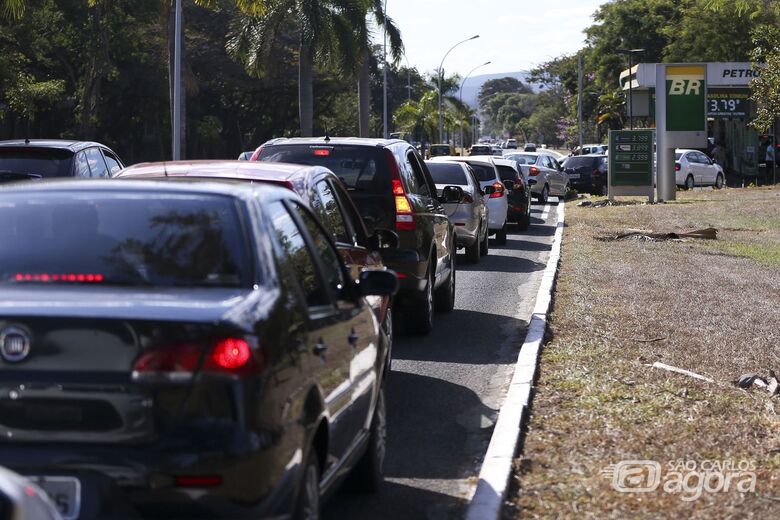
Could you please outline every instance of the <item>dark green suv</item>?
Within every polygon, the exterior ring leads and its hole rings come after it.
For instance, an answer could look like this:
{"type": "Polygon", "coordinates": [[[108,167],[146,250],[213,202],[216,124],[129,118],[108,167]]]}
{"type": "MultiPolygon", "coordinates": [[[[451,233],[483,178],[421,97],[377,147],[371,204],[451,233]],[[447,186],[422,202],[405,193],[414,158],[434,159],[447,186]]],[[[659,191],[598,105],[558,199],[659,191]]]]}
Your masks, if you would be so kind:
{"type": "Polygon", "coordinates": [[[396,303],[406,325],[413,333],[426,334],[432,329],[434,305],[437,310],[449,311],[454,307],[455,289],[455,263],[456,249],[454,228],[444,212],[443,202],[457,202],[463,198],[463,190],[455,186],[445,188],[441,198],[437,197],[436,187],[424,162],[411,144],[405,141],[357,138],[324,138],[275,139],[259,147],[251,160],[324,166],[334,172],[344,184],[357,207],[370,233],[381,228],[394,230],[400,239],[398,248],[381,252],[384,264],[398,273],[400,288],[396,303]]]}

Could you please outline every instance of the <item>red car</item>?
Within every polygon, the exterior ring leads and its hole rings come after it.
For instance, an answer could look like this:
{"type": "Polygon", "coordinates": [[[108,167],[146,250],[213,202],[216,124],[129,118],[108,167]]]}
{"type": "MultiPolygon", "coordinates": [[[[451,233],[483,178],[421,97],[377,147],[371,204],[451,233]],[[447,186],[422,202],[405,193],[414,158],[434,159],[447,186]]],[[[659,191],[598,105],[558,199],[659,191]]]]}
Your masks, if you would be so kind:
{"type": "MultiPolygon", "coordinates": [[[[330,233],[342,258],[354,280],[358,280],[361,271],[365,269],[385,269],[379,250],[392,249],[398,247],[398,237],[393,230],[377,229],[372,236],[368,234],[364,223],[342,183],[336,175],[324,167],[277,163],[242,161],[209,161],[150,162],[137,164],[123,170],[116,178],[143,178],[180,177],[268,183],[284,186],[297,193],[311,209],[330,233]]],[[[367,296],[367,300],[374,310],[388,343],[388,352],[392,342],[392,314],[390,297],[367,296]]]]}

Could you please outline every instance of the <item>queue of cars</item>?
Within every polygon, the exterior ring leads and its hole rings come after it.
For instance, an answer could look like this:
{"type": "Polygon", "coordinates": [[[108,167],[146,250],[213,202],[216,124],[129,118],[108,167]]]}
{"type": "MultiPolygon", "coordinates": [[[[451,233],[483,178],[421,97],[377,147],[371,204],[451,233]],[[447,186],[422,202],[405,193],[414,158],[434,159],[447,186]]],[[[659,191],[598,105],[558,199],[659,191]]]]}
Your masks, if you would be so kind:
{"type": "Polygon", "coordinates": [[[316,518],[321,503],[346,479],[357,489],[374,491],[382,480],[386,441],[385,383],[392,353],[394,314],[411,333],[426,334],[433,329],[435,312],[454,309],[457,248],[465,248],[467,262],[477,262],[489,252],[488,235],[505,244],[508,221],[528,227],[531,196],[526,178],[513,162],[488,155],[471,157],[443,156],[428,162],[405,140],[326,138],[273,139],[239,161],[185,161],[125,166],[114,152],[97,143],[28,142],[0,143],[0,170],[8,176],[0,200],[0,398],[0,465],[27,477],[52,498],[62,519],[120,517],[132,510],[146,516],[257,518],[272,517],[316,518]],[[67,177],[103,178],[86,183],[69,181],[67,177]]]}

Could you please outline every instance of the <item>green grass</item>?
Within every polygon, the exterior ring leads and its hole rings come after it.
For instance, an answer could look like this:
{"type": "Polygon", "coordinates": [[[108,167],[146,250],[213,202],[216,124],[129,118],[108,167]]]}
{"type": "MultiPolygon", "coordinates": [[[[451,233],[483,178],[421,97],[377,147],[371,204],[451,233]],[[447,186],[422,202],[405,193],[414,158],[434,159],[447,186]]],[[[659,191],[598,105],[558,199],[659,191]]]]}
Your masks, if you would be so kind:
{"type": "Polygon", "coordinates": [[[771,267],[780,267],[780,245],[775,243],[765,244],[758,244],[739,242],[719,242],[713,245],[719,250],[728,254],[740,257],[749,258],[760,264],[771,267]]]}

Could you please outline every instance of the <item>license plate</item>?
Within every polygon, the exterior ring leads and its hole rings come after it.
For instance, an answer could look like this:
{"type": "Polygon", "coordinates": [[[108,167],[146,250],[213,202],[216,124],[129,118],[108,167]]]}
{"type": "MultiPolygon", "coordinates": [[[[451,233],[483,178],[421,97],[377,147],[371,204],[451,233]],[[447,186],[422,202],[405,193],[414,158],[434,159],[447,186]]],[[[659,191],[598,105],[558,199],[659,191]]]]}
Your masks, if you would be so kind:
{"type": "Polygon", "coordinates": [[[580,179],[580,174],[569,174],[569,179],[580,179]]]}
{"type": "Polygon", "coordinates": [[[79,516],[81,503],[81,483],[77,478],[60,476],[29,476],[28,479],[38,485],[48,496],[64,520],[74,520],[79,516]]]}

